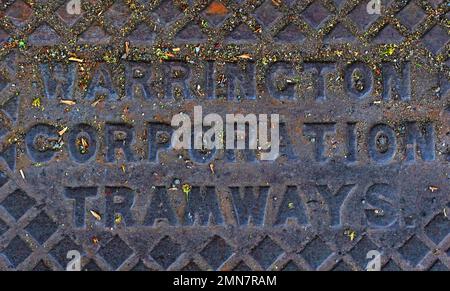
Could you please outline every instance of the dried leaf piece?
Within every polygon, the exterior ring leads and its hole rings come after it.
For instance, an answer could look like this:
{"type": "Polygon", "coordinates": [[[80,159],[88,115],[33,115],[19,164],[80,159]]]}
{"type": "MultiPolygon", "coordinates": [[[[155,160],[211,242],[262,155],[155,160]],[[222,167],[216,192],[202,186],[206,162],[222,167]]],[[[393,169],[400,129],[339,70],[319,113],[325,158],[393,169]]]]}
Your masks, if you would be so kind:
{"type": "Polygon", "coordinates": [[[69,57],[69,61],[81,63],[85,62],[83,61],[85,60],[76,57],[69,57]]]}
{"type": "Polygon", "coordinates": [[[275,6],[277,6],[277,7],[281,5],[282,1],[283,0],[272,0],[272,4],[275,6]]]}
{"type": "Polygon", "coordinates": [[[61,136],[65,134],[68,129],[67,125],[66,127],[63,128],[63,129],[58,132],[59,136],[61,136]]]}
{"type": "Polygon", "coordinates": [[[354,241],[356,239],[357,235],[356,231],[352,230],[346,230],[344,233],[345,235],[349,237],[350,241],[354,241]]]}
{"type": "Polygon", "coordinates": [[[186,183],[187,184],[183,184],[182,186],[182,189],[184,193],[189,193],[191,191],[192,187],[192,186],[186,183]]]}
{"type": "Polygon", "coordinates": [[[41,99],[42,98],[39,97],[35,98],[32,102],[32,106],[35,107],[39,108],[41,105],[41,99]]]}
{"type": "Polygon", "coordinates": [[[90,147],[89,146],[88,142],[87,141],[83,136],[81,139],[81,145],[86,148],[90,147]]]}
{"type": "Polygon", "coordinates": [[[252,59],[251,55],[249,54],[241,54],[243,55],[239,55],[238,58],[245,59],[252,59]]]}
{"type": "Polygon", "coordinates": [[[129,55],[130,50],[129,43],[127,40],[125,43],[125,54],[128,55],[129,55]]]}
{"type": "Polygon", "coordinates": [[[81,137],[77,139],[77,145],[81,154],[85,154],[88,153],[89,148],[89,144],[86,138],[85,137],[81,137]]]}
{"type": "Polygon", "coordinates": [[[92,107],[96,107],[101,101],[104,101],[102,100],[104,99],[100,98],[98,99],[91,104],[92,107]]]}
{"type": "Polygon", "coordinates": [[[76,102],[71,100],[60,100],[60,103],[63,104],[71,106],[76,104],[76,102]]]}
{"type": "Polygon", "coordinates": [[[97,212],[94,210],[90,210],[91,215],[94,216],[95,219],[99,221],[102,219],[101,215],[97,212]]]}
{"type": "Polygon", "coordinates": [[[192,189],[192,186],[189,184],[186,183],[182,185],[182,190],[185,195],[186,199],[187,202],[189,199],[189,195],[192,189]]]}
{"type": "Polygon", "coordinates": [[[115,218],[114,220],[115,224],[120,224],[123,220],[123,218],[121,214],[115,214],[115,218]]]}
{"type": "Polygon", "coordinates": [[[429,186],[429,189],[432,193],[438,190],[439,190],[439,188],[435,186],[429,186]]]}
{"type": "Polygon", "coordinates": [[[99,243],[99,239],[98,238],[94,236],[93,238],[92,236],[92,242],[94,245],[98,245],[99,243]]]}

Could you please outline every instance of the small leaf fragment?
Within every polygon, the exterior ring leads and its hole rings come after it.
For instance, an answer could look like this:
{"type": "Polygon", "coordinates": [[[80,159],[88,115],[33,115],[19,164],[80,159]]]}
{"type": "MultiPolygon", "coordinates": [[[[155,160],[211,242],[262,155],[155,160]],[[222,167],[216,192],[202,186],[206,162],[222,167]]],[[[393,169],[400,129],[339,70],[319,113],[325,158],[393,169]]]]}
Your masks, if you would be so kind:
{"type": "Polygon", "coordinates": [[[91,215],[97,220],[100,221],[102,218],[100,214],[94,210],[90,210],[91,215]]]}

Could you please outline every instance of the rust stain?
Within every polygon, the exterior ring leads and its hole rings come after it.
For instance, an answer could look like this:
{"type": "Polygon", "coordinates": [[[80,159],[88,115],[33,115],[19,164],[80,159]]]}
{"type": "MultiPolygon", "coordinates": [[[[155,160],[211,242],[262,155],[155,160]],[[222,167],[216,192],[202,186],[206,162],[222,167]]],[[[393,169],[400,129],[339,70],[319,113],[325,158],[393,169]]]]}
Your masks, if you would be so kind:
{"type": "Polygon", "coordinates": [[[210,15],[224,15],[228,14],[229,11],[228,8],[219,1],[215,1],[213,2],[212,2],[208,8],[207,7],[206,13],[210,15]]]}

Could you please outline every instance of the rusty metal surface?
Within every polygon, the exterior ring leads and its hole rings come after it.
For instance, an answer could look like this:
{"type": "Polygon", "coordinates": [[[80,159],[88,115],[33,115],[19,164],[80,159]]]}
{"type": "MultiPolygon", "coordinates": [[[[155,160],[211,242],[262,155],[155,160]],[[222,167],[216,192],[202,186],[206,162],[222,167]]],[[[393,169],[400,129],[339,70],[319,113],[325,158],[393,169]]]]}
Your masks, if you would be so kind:
{"type": "Polygon", "coordinates": [[[67,1],[2,1],[0,5],[0,123],[0,270],[65,270],[68,250],[78,250],[82,255],[82,270],[365,270],[370,249],[382,253],[382,270],[448,270],[450,266],[450,184],[449,5],[443,1],[384,1],[382,15],[368,15],[365,1],[354,0],[206,1],[168,0],[82,1],[82,14],[70,16],[65,9],[67,1]],[[219,152],[178,151],[167,148],[171,116],[180,112],[192,113],[194,105],[202,105],[205,113],[276,113],[281,115],[281,156],[275,161],[260,161],[254,151],[219,152]],[[182,184],[191,186],[188,195],[182,191],[182,184]]]}

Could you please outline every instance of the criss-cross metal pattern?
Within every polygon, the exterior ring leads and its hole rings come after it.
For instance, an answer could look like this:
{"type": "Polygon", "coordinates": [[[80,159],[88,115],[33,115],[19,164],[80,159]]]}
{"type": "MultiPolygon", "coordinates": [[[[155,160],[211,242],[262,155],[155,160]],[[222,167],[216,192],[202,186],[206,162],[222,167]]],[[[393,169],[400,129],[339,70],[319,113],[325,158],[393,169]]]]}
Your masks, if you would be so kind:
{"type": "MultiPolygon", "coordinates": [[[[132,45],[131,49],[151,54],[155,47],[196,46],[201,45],[212,57],[224,47],[237,47],[237,51],[275,53],[278,47],[288,45],[305,59],[313,57],[318,51],[352,47],[354,51],[370,51],[379,46],[394,44],[400,48],[408,48],[427,65],[434,66],[447,61],[450,45],[448,36],[449,26],[449,4],[444,1],[390,1],[380,16],[371,18],[365,23],[352,16],[354,11],[367,5],[364,1],[311,0],[305,1],[243,1],[220,1],[229,11],[218,20],[212,20],[205,12],[212,1],[129,0],[125,1],[82,1],[82,15],[74,17],[63,13],[67,1],[22,0],[2,2],[0,8],[1,73],[12,74],[8,61],[8,56],[24,54],[28,57],[46,54],[45,48],[55,46],[74,51],[95,52],[99,47],[122,51],[123,47],[111,47],[111,44],[123,43],[139,28],[154,34],[154,38],[132,45]],[[305,38],[296,42],[280,43],[276,36],[292,23],[305,38]],[[335,43],[326,41],[328,35],[341,24],[349,33],[344,42],[335,43]],[[252,41],[234,40],[230,35],[242,24],[251,32],[252,41]],[[179,33],[189,25],[197,26],[199,35],[187,39],[179,38],[179,33]],[[307,11],[311,5],[318,6],[325,16],[310,21],[307,11]],[[29,51],[23,52],[10,42],[23,39],[28,41],[29,51]],[[389,27],[399,35],[395,40],[382,36],[383,29],[389,27]],[[445,41],[440,43],[426,41],[429,34],[442,34],[445,41]],[[407,10],[412,6],[419,7],[418,17],[411,18],[407,10]],[[41,39],[37,33],[41,31],[53,37],[41,39]],[[314,49],[301,50],[308,44],[315,44],[314,49]],[[88,38],[90,29],[95,31],[92,39],[88,38]],[[259,9],[271,17],[266,19],[259,9]]],[[[0,239],[8,246],[0,252],[0,270],[63,270],[67,250],[79,248],[83,250],[82,269],[93,270],[216,270],[322,270],[345,269],[361,270],[365,268],[356,257],[378,245],[369,232],[341,247],[317,235],[312,228],[302,229],[298,240],[290,239],[282,229],[245,229],[237,233],[222,226],[191,228],[189,238],[181,235],[182,229],[170,227],[156,230],[149,228],[116,229],[110,232],[109,239],[100,246],[78,239],[78,232],[70,228],[68,222],[61,219],[61,209],[54,209],[44,193],[38,193],[20,177],[20,173],[11,171],[6,163],[2,161],[2,186],[0,190],[0,239]],[[151,233],[152,240],[140,241],[136,236],[141,231],[151,233]],[[309,253],[310,246],[320,248],[324,254],[314,256],[309,253]],[[36,223],[45,224],[44,233],[33,227],[36,223]],[[16,202],[8,203],[8,196],[16,202]],[[159,257],[158,253],[165,253],[166,257],[159,257]],[[220,247],[220,253],[213,250],[220,247]]],[[[398,245],[385,251],[382,264],[386,269],[423,270],[438,268],[449,269],[450,234],[433,241],[427,232],[443,216],[442,212],[435,212],[424,219],[425,223],[406,235],[398,245]],[[420,261],[410,261],[408,247],[422,253],[420,261]]],[[[0,111],[7,129],[16,122],[14,105],[0,111]]],[[[9,85],[2,89],[2,99],[5,104],[13,91],[9,85]]],[[[450,222],[444,219],[448,230],[450,222]]],[[[255,53],[255,61],[260,61],[255,53]]],[[[448,65],[444,70],[448,73],[448,65]]]]}

